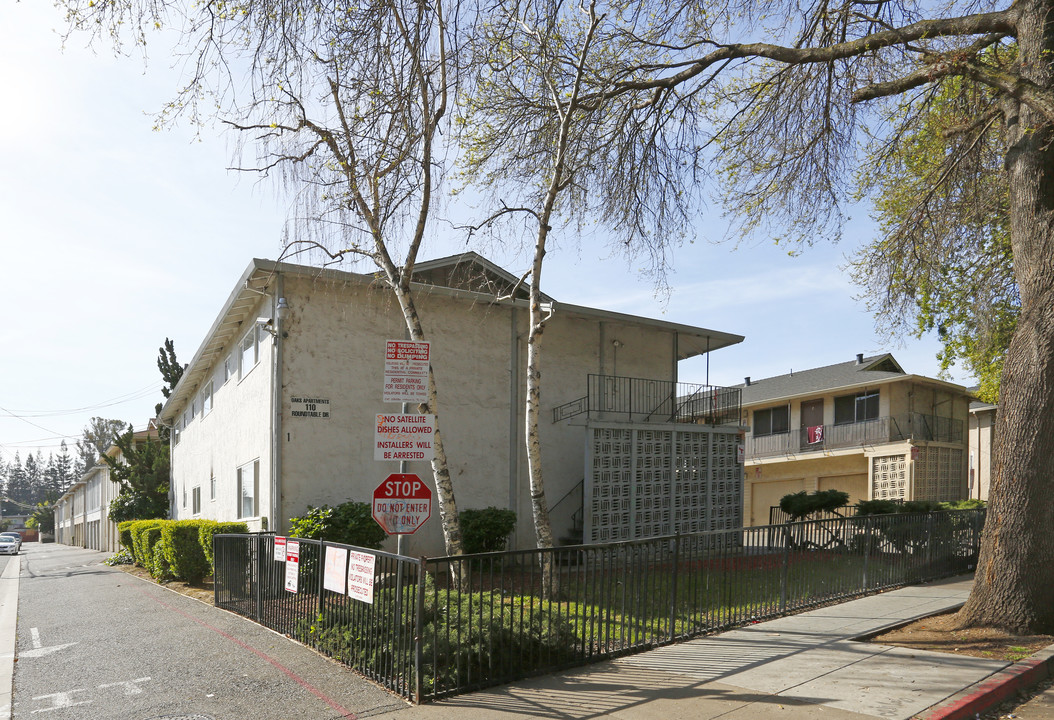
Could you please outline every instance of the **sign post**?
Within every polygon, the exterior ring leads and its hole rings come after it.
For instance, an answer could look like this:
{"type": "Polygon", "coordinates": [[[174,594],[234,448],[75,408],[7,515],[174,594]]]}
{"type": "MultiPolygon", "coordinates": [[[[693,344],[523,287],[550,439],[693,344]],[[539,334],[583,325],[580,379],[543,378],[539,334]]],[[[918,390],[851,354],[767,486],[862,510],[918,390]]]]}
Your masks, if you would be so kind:
{"type": "Polygon", "coordinates": [[[389,534],[401,535],[414,533],[431,517],[432,493],[428,485],[415,474],[395,473],[390,475],[378,485],[373,494],[372,515],[375,521],[389,534]]]}

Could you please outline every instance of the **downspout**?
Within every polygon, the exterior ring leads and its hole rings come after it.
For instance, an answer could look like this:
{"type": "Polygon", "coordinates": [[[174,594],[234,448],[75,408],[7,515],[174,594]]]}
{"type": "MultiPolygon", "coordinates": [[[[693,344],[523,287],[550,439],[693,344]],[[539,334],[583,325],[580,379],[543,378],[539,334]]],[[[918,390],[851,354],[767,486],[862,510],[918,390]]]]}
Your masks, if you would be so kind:
{"type": "Polygon", "coordinates": [[[518,307],[514,304],[510,304],[510,360],[509,447],[508,507],[514,512],[518,511],[519,464],[518,459],[520,446],[519,439],[520,435],[518,422],[519,414],[520,363],[518,325],[518,307]]]}
{"type": "Polygon", "coordinates": [[[280,523],[282,480],[281,479],[282,447],[282,396],[284,355],[283,351],[285,334],[283,318],[284,310],[280,313],[280,308],[284,308],[284,280],[281,273],[276,273],[276,281],[273,299],[272,315],[275,332],[273,351],[272,393],[271,401],[272,421],[270,484],[270,506],[267,529],[278,533],[283,530],[280,523]]]}

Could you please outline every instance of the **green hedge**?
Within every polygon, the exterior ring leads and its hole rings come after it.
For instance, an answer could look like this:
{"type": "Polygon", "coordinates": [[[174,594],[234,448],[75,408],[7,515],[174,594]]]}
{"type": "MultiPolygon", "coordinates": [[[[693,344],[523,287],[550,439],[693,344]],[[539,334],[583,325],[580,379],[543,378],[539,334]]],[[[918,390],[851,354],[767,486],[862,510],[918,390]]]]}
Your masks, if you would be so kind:
{"type": "Polygon", "coordinates": [[[206,556],[200,541],[200,529],[205,520],[195,519],[168,521],[161,526],[161,543],[160,550],[163,554],[169,570],[174,577],[192,584],[198,583],[210,573],[211,565],[206,556]]]}
{"type": "Polygon", "coordinates": [[[214,566],[214,550],[213,537],[217,534],[247,534],[249,530],[247,524],[243,522],[221,522],[210,520],[203,520],[199,529],[199,542],[209,564],[209,574],[211,574],[214,566]]]}
{"type": "Polygon", "coordinates": [[[162,544],[162,524],[147,527],[141,534],[141,545],[144,549],[145,556],[148,560],[145,566],[149,569],[152,577],[159,582],[165,582],[173,578],[162,544]]]}
{"type": "Polygon", "coordinates": [[[204,519],[187,520],[146,520],[121,522],[118,526],[121,544],[129,549],[136,564],[150,571],[152,576],[159,581],[165,581],[173,578],[195,584],[213,572],[213,535],[220,533],[249,533],[248,526],[243,522],[221,522],[204,519]]]}
{"type": "Polygon", "coordinates": [[[121,546],[134,556],[134,548],[131,528],[136,521],[123,521],[118,524],[119,540],[121,546]]]}
{"type": "Polygon", "coordinates": [[[515,528],[516,516],[515,511],[494,507],[490,507],[483,509],[467,509],[459,512],[463,551],[468,554],[505,551],[509,536],[515,528]]]}
{"type": "Polygon", "coordinates": [[[152,568],[152,552],[150,544],[146,542],[146,533],[152,528],[159,528],[161,524],[166,521],[160,520],[141,520],[139,521],[132,521],[129,527],[132,543],[132,553],[136,564],[149,570],[152,568]]]}
{"type": "Polygon", "coordinates": [[[379,549],[388,535],[372,518],[372,506],[364,502],[347,501],[331,509],[327,504],[317,508],[309,505],[304,516],[289,518],[289,535],[292,537],[321,540],[366,548],[379,549]]]}

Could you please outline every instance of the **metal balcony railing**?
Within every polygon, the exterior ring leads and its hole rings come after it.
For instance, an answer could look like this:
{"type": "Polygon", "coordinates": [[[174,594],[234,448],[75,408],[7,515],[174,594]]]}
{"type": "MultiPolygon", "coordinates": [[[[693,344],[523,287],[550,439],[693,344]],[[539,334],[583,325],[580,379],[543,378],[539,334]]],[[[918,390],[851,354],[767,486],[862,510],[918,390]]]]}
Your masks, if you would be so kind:
{"type": "Polygon", "coordinates": [[[748,435],[746,445],[747,458],[768,457],[789,454],[795,454],[912,440],[918,441],[959,443],[963,442],[963,424],[961,420],[913,413],[899,416],[887,416],[859,422],[799,428],[788,432],[755,437],[748,435]]]}
{"type": "Polygon", "coordinates": [[[702,423],[714,425],[740,423],[741,389],[659,380],[590,374],[587,379],[587,395],[559,406],[553,409],[553,423],[586,413],[593,419],[615,416],[633,422],[659,422],[702,423]]]}

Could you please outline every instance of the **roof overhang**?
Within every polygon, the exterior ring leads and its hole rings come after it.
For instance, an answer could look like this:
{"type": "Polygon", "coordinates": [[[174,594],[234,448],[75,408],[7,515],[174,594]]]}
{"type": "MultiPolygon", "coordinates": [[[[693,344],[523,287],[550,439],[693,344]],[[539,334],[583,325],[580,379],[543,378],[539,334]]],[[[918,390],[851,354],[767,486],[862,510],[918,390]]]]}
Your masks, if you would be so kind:
{"type": "MultiPolygon", "coordinates": [[[[244,333],[249,323],[255,321],[255,310],[263,296],[267,296],[279,274],[364,287],[379,287],[383,281],[372,275],[258,259],[253,259],[240,278],[186,369],[161,410],[160,417],[164,424],[172,427],[175,419],[204,382],[231,339],[244,333]]],[[[552,302],[555,314],[568,313],[582,317],[662,329],[677,334],[677,360],[685,359],[743,342],[743,336],[704,328],[582,306],[552,302]]],[[[525,299],[498,299],[491,295],[454,288],[412,282],[410,287],[421,293],[465,299],[477,304],[501,305],[529,309],[529,301],[525,299]]]]}
{"type": "Polygon", "coordinates": [[[910,374],[871,380],[865,382],[855,383],[819,390],[784,395],[753,402],[744,402],[742,406],[744,409],[754,407],[769,406],[792,401],[807,399],[836,394],[845,394],[889,384],[904,382],[915,382],[934,386],[949,390],[960,392],[965,395],[970,396],[969,392],[964,386],[932,378],[910,374]]]}

